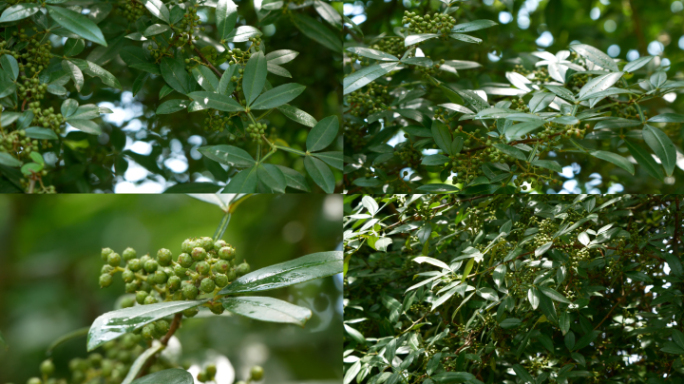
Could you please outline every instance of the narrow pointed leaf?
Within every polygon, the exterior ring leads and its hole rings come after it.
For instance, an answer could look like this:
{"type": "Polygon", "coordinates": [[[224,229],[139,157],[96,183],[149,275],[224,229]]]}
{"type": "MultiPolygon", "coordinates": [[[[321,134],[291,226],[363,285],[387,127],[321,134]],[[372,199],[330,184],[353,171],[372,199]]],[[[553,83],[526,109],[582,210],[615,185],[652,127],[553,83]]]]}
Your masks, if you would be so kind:
{"type": "Polygon", "coordinates": [[[307,150],[311,152],[319,151],[329,146],[336,138],[339,130],[339,121],[337,116],[330,116],[323,119],[315,125],[308,135],[306,140],[307,150]]]}
{"type": "Polygon", "coordinates": [[[600,151],[593,151],[589,154],[595,157],[612,163],[616,165],[625,170],[634,176],[634,168],[633,164],[623,157],[617,154],[611,152],[598,150],[600,151]]]}
{"type": "Polygon", "coordinates": [[[251,155],[244,150],[235,146],[225,145],[216,145],[214,146],[207,146],[199,148],[199,152],[211,159],[220,163],[233,166],[240,168],[244,168],[254,166],[255,162],[251,155]]]}
{"type": "Polygon", "coordinates": [[[57,6],[48,5],[47,7],[49,14],[59,25],[83,38],[91,41],[106,47],[107,45],[106,41],[99,27],[89,18],[76,12],[57,6]]]}
{"type": "Polygon", "coordinates": [[[247,105],[251,105],[253,101],[257,98],[263,89],[266,81],[267,73],[267,62],[262,52],[259,52],[251,56],[244,69],[242,84],[243,86],[243,91],[247,105]]]}
{"type": "Polygon", "coordinates": [[[186,370],[178,368],[173,368],[149,374],[135,380],[131,384],[157,384],[161,383],[168,384],[193,384],[194,380],[191,374],[186,370]]]}
{"type": "Polygon", "coordinates": [[[236,4],[231,0],[219,0],[216,9],[216,25],[219,39],[223,39],[231,33],[234,30],[238,15],[236,4]]]}
{"type": "Polygon", "coordinates": [[[676,162],[676,150],[674,145],[667,135],[662,130],[653,127],[649,125],[645,125],[642,132],[644,139],[648,145],[654,152],[656,156],[660,159],[667,176],[672,176],[676,162]]]}
{"type": "Polygon", "coordinates": [[[294,83],[290,83],[275,87],[265,92],[258,97],[251,106],[252,109],[257,110],[276,108],[285,104],[291,101],[302,93],[307,88],[303,85],[294,83]]]}
{"type": "Polygon", "coordinates": [[[235,101],[232,97],[225,95],[204,91],[196,91],[188,94],[187,96],[198,103],[205,108],[210,108],[227,112],[240,112],[244,111],[244,107],[235,101]]]}
{"type": "Polygon", "coordinates": [[[253,319],[267,322],[286,323],[296,324],[303,327],[306,322],[311,318],[312,312],[307,308],[301,307],[282,300],[269,297],[230,297],[222,300],[224,308],[230,312],[253,319]]]}
{"type": "Polygon", "coordinates": [[[329,167],[325,163],[318,159],[311,156],[306,156],[304,160],[305,169],[317,185],[319,185],[326,193],[330,194],[334,193],[335,185],[335,179],[333,174],[329,167]]]}

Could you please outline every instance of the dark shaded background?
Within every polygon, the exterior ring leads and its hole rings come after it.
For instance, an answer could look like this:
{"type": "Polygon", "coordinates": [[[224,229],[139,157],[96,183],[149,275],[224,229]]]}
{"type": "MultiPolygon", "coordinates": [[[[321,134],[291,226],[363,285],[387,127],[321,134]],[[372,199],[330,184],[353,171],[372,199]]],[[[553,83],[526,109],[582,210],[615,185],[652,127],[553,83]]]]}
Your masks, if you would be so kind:
{"type": "MultiPolygon", "coordinates": [[[[102,262],[99,255],[101,247],[110,247],[119,252],[130,245],[141,255],[165,247],[177,254],[185,237],[212,236],[223,214],[219,207],[182,195],[122,195],[118,196],[64,195],[59,196],[0,196],[0,329],[10,347],[7,351],[0,349],[0,384],[7,381],[21,383],[38,374],[47,346],[61,335],[91,324],[96,317],[113,309],[115,300],[125,291],[120,276],[115,276],[113,285],[103,290],[97,285],[102,262]]],[[[303,329],[296,326],[252,321],[238,316],[198,318],[185,321],[177,334],[183,346],[184,357],[194,357],[208,348],[228,357],[241,379],[253,364],[262,364],[266,372],[266,382],[281,383],[296,380],[341,380],[342,288],[340,275],[265,293],[312,309],[314,315],[303,329]]],[[[337,250],[341,241],[342,201],[340,195],[253,195],[238,207],[223,238],[236,247],[238,259],[247,259],[253,270],[315,252],[337,250]]],[[[60,345],[53,353],[58,377],[68,377],[68,360],[86,354],[85,336],[60,345]]]]}

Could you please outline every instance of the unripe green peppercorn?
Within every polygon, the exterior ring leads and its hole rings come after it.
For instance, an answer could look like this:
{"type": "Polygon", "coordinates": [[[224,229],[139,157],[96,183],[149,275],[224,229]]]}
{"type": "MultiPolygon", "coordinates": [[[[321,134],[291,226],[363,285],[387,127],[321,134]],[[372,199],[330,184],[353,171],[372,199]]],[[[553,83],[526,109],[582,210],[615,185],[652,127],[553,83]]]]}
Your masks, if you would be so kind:
{"type": "Polygon", "coordinates": [[[103,265],[100,272],[102,273],[100,274],[110,274],[115,271],[115,268],[109,265],[103,265]]]}
{"type": "Polygon", "coordinates": [[[182,277],[186,276],[187,268],[185,268],[179,265],[176,265],[173,271],[175,275],[182,278],[182,277]]]}
{"type": "Polygon", "coordinates": [[[234,281],[237,277],[237,275],[235,269],[230,269],[232,270],[228,271],[226,275],[227,275],[229,281],[234,281]]]}
{"type": "Polygon", "coordinates": [[[102,274],[99,279],[99,280],[100,287],[107,287],[111,285],[112,281],[112,276],[108,274],[102,274]]]}
{"type": "Polygon", "coordinates": [[[205,249],[201,247],[197,247],[192,250],[192,258],[196,261],[202,261],[206,259],[207,254],[205,249]]]}
{"type": "Polygon", "coordinates": [[[168,278],[167,285],[169,291],[173,292],[179,289],[181,285],[181,279],[177,276],[172,276],[168,278]]]}
{"type": "Polygon", "coordinates": [[[229,262],[225,260],[218,260],[214,265],[213,270],[224,274],[227,273],[230,268],[230,262],[229,262]]]}
{"type": "Polygon", "coordinates": [[[179,255],[178,260],[178,264],[179,264],[184,268],[188,268],[192,265],[193,261],[192,257],[188,254],[187,253],[183,253],[179,255]]]}
{"type": "Polygon", "coordinates": [[[144,268],[146,272],[151,273],[156,271],[158,267],[158,265],[157,261],[153,260],[149,260],[144,263],[144,268]]]}
{"type": "Polygon", "coordinates": [[[125,292],[128,293],[134,293],[139,289],[140,285],[137,281],[133,281],[135,282],[127,283],[125,286],[125,292]]]}
{"type": "Polygon", "coordinates": [[[141,291],[145,291],[145,292],[149,293],[152,291],[152,287],[148,282],[144,281],[141,284],[140,289],[141,291]]]}
{"type": "Polygon", "coordinates": [[[40,366],[40,370],[42,374],[46,376],[50,376],[54,373],[55,369],[54,363],[53,363],[51,359],[50,359],[43,361],[40,366]]]}
{"type": "Polygon", "coordinates": [[[144,304],[144,302],[148,295],[148,292],[143,291],[140,291],[136,292],[136,300],[138,303],[139,304],[144,304]]]}
{"type": "Polygon", "coordinates": [[[213,249],[213,245],[214,243],[212,238],[210,237],[203,237],[199,239],[198,240],[199,246],[203,248],[207,251],[209,251],[213,249]]]}
{"type": "Polygon", "coordinates": [[[168,278],[167,274],[160,270],[157,270],[154,275],[154,282],[157,284],[165,284],[168,278]]]}
{"type": "Polygon", "coordinates": [[[194,244],[192,240],[191,239],[188,239],[184,240],[181,246],[182,252],[187,253],[191,253],[194,247],[194,244]]]}
{"type": "Polygon", "coordinates": [[[229,246],[226,246],[219,249],[218,254],[220,258],[225,260],[229,260],[233,259],[235,255],[235,251],[233,247],[229,246]]]}
{"type": "Polygon", "coordinates": [[[183,315],[187,318],[190,318],[196,316],[199,311],[199,309],[195,307],[196,308],[193,308],[187,309],[183,311],[183,315]]]}
{"type": "Polygon", "coordinates": [[[197,287],[191,284],[189,284],[183,287],[183,294],[186,299],[194,300],[197,296],[198,295],[198,291],[197,287]]]}
{"type": "Polygon", "coordinates": [[[216,367],[214,364],[211,364],[206,367],[205,371],[209,379],[212,380],[215,376],[217,372],[217,368],[216,367]]]}
{"type": "Polygon", "coordinates": [[[37,378],[33,377],[35,378],[30,378],[27,382],[27,384],[42,384],[42,382],[40,378],[37,378]]]}
{"type": "Polygon", "coordinates": [[[158,251],[157,255],[157,259],[160,265],[165,266],[169,265],[171,263],[173,255],[172,254],[170,250],[162,248],[158,251]]]}
{"type": "Polygon", "coordinates": [[[212,312],[213,313],[219,315],[223,313],[225,309],[224,310],[223,304],[219,302],[216,302],[211,304],[210,309],[212,312]]]}
{"type": "Polygon", "coordinates": [[[119,254],[115,253],[110,253],[107,259],[107,262],[110,266],[115,267],[119,266],[121,262],[121,257],[119,254]]]}
{"type": "Polygon", "coordinates": [[[120,301],[121,308],[126,308],[133,307],[135,303],[136,299],[134,298],[136,297],[128,296],[124,298],[120,301]]]}
{"type": "Polygon", "coordinates": [[[201,283],[200,287],[203,292],[208,293],[212,292],[215,288],[215,284],[214,281],[210,278],[204,278],[201,283]]]}
{"type": "Polygon", "coordinates": [[[248,263],[246,262],[244,262],[240,264],[235,269],[237,276],[242,276],[250,272],[250,267],[248,263]]]}
{"type": "Polygon", "coordinates": [[[136,272],[140,270],[142,268],[142,264],[140,260],[138,259],[133,259],[129,260],[127,265],[130,270],[136,272]]]}
{"type": "Polygon", "coordinates": [[[224,247],[228,245],[227,242],[221,239],[218,239],[214,244],[214,249],[219,250],[224,247]]]}
{"type": "Polygon", "coordinates": [[[207,381],[207,378],[205,372],[199,372],[197,375],[197,379],[198,381],[203,383],[207,381]]]}
{"type": "Polygon", "coordinates": [[[122,273],[122,278],[124,282],[129,283],[135,280],[135,274],[131,270],[127,269],[122,273]]]}
{"type": "Polygon", "coordinates": [[[228,278],[226,275],[222,274],[216,274],[214,277],[214,281],[217,286],[221,288],[225,287],[229,283],[228,278]]]}
{"type": "Polygon", "coordinates": [[[152,304],[157,303],[157,299],[152,295],[149,295],[145,298],[144,303],[145,304],[152,304]]]}
{"type": "Polygon", "coordinates": [[[136,257],[137,254],[135,250],[129,247],[122,252],[122,254],[123,260],[127,261],[132,259],[136,257]]]}
{"type": "Polygon", "coordinates": [[[154,333],[153,335],[154,330],[154,326],[151,324],[147,324],[149,325],[144,326],[141,333],[143,338],[149,340],[153,339],[154,337],[154,333]]]}
{"type": "Polygon", "coordinates": [[[210,271],[210,267],[209,264],[203,261],[204,262],[197,263],[196,268],[195,268],[197,272],[204,276],[208,275],[210,271]]]}
{"type": "Polygon", "coordinates": [[[167,333],[169,329],[169,323],[165,320],[160,320],[155,323],[156,332],[163,335],[167,333]]]}
{"type": "Polygon", "coordinates": [[[104,263],[108,261],[108,257],[111,253],[115,252],[110,248],[103,248],[101,252],[101,257],[104,263]]]}
{"type": "Polygon", "coordinates": [[[263,368],[259,366],[256,366],[252,367],[250,372],[250,376],[252,380],[258,381],[262,379],[264,374],[263,368]]]}

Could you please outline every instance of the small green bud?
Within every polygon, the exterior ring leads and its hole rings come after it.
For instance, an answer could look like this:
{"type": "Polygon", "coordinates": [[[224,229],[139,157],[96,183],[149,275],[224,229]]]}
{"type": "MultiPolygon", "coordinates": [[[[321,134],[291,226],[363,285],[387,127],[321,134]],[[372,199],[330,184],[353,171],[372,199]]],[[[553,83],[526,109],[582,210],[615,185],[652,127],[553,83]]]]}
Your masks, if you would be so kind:
{"type": "Polygon", "coordinates": [[[200,287],[203,292],[208,293],[212,292],[215,288],[215,284],[214,281],[210,278],[204,278],[201,283],[200,287]]]}
{"type": "Polygon", "coordinates": [[[152,304],[157,303],[157,302],[156,298],[152,295],[149,295],[145,298],[144,303],[145,304],[152,304]]]}
{"type": "Polygon", "coordinates": [[[206,276],[207,275],[208,275],[210,271],[210,267],[208,263],[203,261],[204,262],[197,263],[196,267],[196,271],[202,275],[206,276]]]}
{"type": "Polygon", "coordinates": [[[110,266],[115,267],[119,266],[121,261],[121,257],[119,254],[115,253],[110,253],[107,259],[107,262],[110,266]]]}
{"type": "Polygon", "coordinates": [[[250,272],[250,267],[248,263],[247,262],[243,262],[237,266],[235,271],[236,271],[237,276],[242,276],[250,272]]]}
{"type": "Polygon", "coordinates": [[[197,247],[192,250],[192,258],[196,261],[202,261],[206,259],[207,254],[205,249],[201,247],[197,247]]]}
{"type": "Polygon", "coordinates": [[[135,273],[129,269],[126,269],[122,274],[122,278],[125,283],[130,283],[135,280],[135,273]]]}
{"type": "Polygon", "coordinates": [[[171,262],[173,256],[170,250],[162,248],[158,251],[157,255],[157,259],[160,265],[164,266],[168,266],[171,262]]]}
{"type": "Polygon", "coordinates": [[[235,256],[235,251],[233,247],[231,246],[226,246],[219,249],[218,254],[221,259],[228,260],[232,260],[235,256]]]}
{"type": "Polygon", "coordinates": [[[199,246],[203,248],[207,251],[209,251],[213,249],[213,245],[214,243],[212,238],[210,237],[203,237],[199,239],[198,240],[199,246]]]}
{"type": "Polygon", "coordinates": [[[214,244],[214,249],[219,250],[224,247],[228,245],[227,242],[221,239],[218,239],[214,244]]]}
{"type": "Polygon", "coordinates": [[[224,274],[228,272],[230,268],[230,262],[229,262],[225,260],[218,260],[214,265],[214,271],[219,272],[224,274]]]}
{"type": "Polygon", "coordinates": [[[191,284],[189,284],[183,287],[183,294],[186,299],[193,300],[197,297],[198,293],[198,291],[197,287],[191,284]]]}
{"type": "Polygon", "coordinates": [[[127,265],[130,270],[135,272],[139,271],[142,267],[142,264],[140,260],[138,259],[132,259],[128,261],[128,265],[127,265]]]}
{"type": "Polygon", "coordinates": [[[143,291],[139,291],[137,292],[136,293],[136,300],[138,303],[139,304],[144,304],[146,297],[147,299],[148,293],[148,292],[143,291]]]}
{"type": "Polygon", "coordinates": [[[187,268],[185,268],[180,265],[176,265],[173,271],[175,275],[181,278],[186,276],[187,268]]]}
{"type": "Polygon", "coordinates": [[[183,315],[187,318],[190,318],[196,316],[199,311],[199,309],[195,307],[183,311],[183,315]]]}
{"type": "Polygon", "coordinates": [[[224,274],[216,274],[214,277],[214,281],[217,286],[221,288],[222,288],[228,285],[229,281],[228,282],[228,277],[224,274]]]}
{"type": "Polygon", "coordinates": [[[112,282],[112,276],[108,274],[102,274],[99,279],[99,283],[102,288],[110,286],[112,282]]]}
{"type": "Polygon", "coordinates": [[[154,275],[154,282],[157,284],[163,284],[167,282],[168,277],[166,273],[160,270],[157,270],[154,275]]]}
{"type": "Polygon", "coordinates": [[[194,242],[191,240],[193,239],[188,239],[184,240],[181,246],[182,252],[187,253],[191,253],[194,247],[194,242]]]}
{"type": "Polygon", "coordinates": [[[255,366],[253,367],[252,367],[250,372],[250,376],[252,380],[257,381],[261,380],[263,378],[264,372],[263,368],[260,366],[255,366]]]}
{"type": "Polygon", "coordinates": [[[129,247],[125,249],[122,254],[123,260],[127,261],[132,259],[136,257],[137,254],[135,250],[129,247]]]}
{"type": "Polygon", "coordinates": [[[103,248],[101,252],[101,257],[103,261],[103,262],[107,262],[108,258],[109,255],[114,252],[111,248],[103,248]]]}
{"type": "Polygon", "coordinates": [[[27,382],[27,384],[42,384],[42,382],[40,378],[39,378],[33,377],[35,378],[30,378],[27,382]]]}
{"type": "Polygon", "coordinates": [[[130,296],[127,296],[121,300],[121,308],[126,308],[133,307],[135,304],[135,298],[130,296]]]}
{"type": "Polygon", "coordinates": [[[217,369],[215,365],[211,364],[212,365],[208,365],[205,369],[205,371],[209,379],[213,379],[215,376],[217,372],[217,369]]]}
{"type": "Polygon", "coordinates": [[[50,376],[54,373],[55,369],[54,363],[53,363],[51,359],[50,359],[43,361],[40,366],[40,370],[42,374],[46,376],[50,376]]]}
{"type": "Polygon", "coordinates": [[[136,281],[132,282],[125,285],[125,292],[128,293],[135,293],[139,288],[140,287],[138,282],[136,281]]]}
{"type": "Polygon", "coordinates": [[[167,333],[169,329],[169,323],[165,320],[160,320],[155,323],[156,330],[158,334],[162,334],[163,335],[167,333]]]}
{"type": "Polygon", "coordinates": [[[172,276],[168,278],[167,285],[168,289],[172,292],[173,292],[179,289],[181,285],[181,279],[177,276],[172,276]]]}
{"type": "Polygon", "coordinates": [[[144,268],[146,272],[151,273],[156,271],[158,267],[158,265],[157,261],[153,260],[149,260],[144,263],[144,268]]]}
{"type": "Polygon", "coordinates": [[[149,325],[144,326],[142,330],[142,337],[148,340],[150,340],[154,338],[154,326],[151,324],[147,324],[149,325]]]}
{"type": "Polygon", "coordinates": [[[115,268],[107,264],[108,265],[103,265],[103,267],[101,269],[101,274],[110,274],[115,271],[115,268]]]}
{"type": "Polygon", "coordinates": [[[192,265],[193,261],[192,257],[188,254],[187,253],[183,253],[179,255],[178,260],[178,264],[179,264],[184,268],[188,268],[192,265]]]}

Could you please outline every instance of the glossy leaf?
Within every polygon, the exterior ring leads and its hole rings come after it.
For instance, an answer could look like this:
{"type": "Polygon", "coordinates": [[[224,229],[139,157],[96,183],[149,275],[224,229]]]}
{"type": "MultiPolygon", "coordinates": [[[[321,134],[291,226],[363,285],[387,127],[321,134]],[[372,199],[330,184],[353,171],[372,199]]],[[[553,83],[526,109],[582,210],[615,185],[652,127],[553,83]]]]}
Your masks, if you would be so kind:
{"type": "Polygon", "coordinates": [[[656,156],[660,159],[667,176],[672,176],[676,162],[676,150],[674,145],[667,135],[660,129],[645,125],[642,132],[644,140],[647,144],[654,152],[656,156]]]}
{"type": "Polygon", "coordinates": [[[284,175],[280,169],[274,165],[270,164],[260,164],[257,168],[257,176],[258,180],[262,182],[270,188],[279,193],[285,193],[285,189],[287,185],[284,175]]]}
{"type": "Polygon", "coordinates": [[[15,168],[21,166],[22,162],[14,157],[8,153],[2,152],[0,152],[0,165],[2,165],[15,168]]]}
{"type": "Polygon", "coordinates": [[[189,74],[187,72],[185,68],[184,62],[180,59],[163,58],[160,65],[161,74],[165,82],[175,90],[183,94],[188,94],[194,90],[193,81],[189,74]]]}
{"type": "Polygon", "coordinates": [[[337,136],[339,129],[339,121],[337,116],[329,116],[317,123],[309,133],[306,140],[307,150],[310,152],[315,152],[326,148],[334,141],[337,136]]]}
{"type": "Polygon", "coordinates": [[[216,8],[216,25],[219,39],[223,39],[231,33],[234,30],[238,15],[237,10],[237,5],[231,0],[218,0],[216,8]]]}
{"type": "Polygon", "coordinates": [[[335,185],[335,179],[333,174],[329,167],[325,163],[318,159],[311,156],[305,156],[304,161],[305,169],[317,185],[319,185],[326,193],[330,194],[334,193],[335,185]]]}
{"type": "Polygon", "coordinates": [[[276,165],[283,173],[285,177],[286,181],[288,187],[300,190],[307,192],[310,192],[310,187],[305,177],[301,174],[293,169],[284,166],[276,165]]]}
{"type": "Polygon", "coordinates": [[[170,24],[170,13],[168,7],[160,0],[143,0],[143,4],[148,10],[151,14],[165,22],[170,24]]]}
{"type": "Polygon", "coordinates": [[[623,157],[617,154],[610,152],[604,151],[598,150],[600,151],[593,151],[589,154],[595,157],[612,163],[616,165],[625,170],[631,174],[634,175],[635,170],[633,164],[623,157]]]}
{"type": "Polygon", "coordinates": [[[292,323],[303,327],[306,322],[311,318],[312,314],[311,310],[289,303],[285,301],[269,297],[231,297],[222,300],[224,308],[230,312],[253,319],[267,322],[286,323],[292,323]]]}
{"type": "Polygon", "coordinates": [[[42,140],[58,140],[57,134],[52,130],[47,128],[37,127],[30,127],[25,129],[26,137],[42,140]]]}
{"type": "Polygon", "coordinates": [[[648,119],[648,122],[653,123],[684,123],[684,115],[675,113],[663,113],[648,119]]]}
{"type": "Polygon", "coordinates": [[[146,58],[144,50],[142,48],[133,46],[129,46],[122,49],[120,55],[124,62],[129,66],[133,68],[141,70],[152,74],[161,75],[160,67],[146,58]]]}
{"type": "Polygon", "coordinates": [[[168,100],[164,102],[157,108],[156,113],[159,115],[164,114],[168,114],[180,111],[186,109],[191,101],[179,99],[175,99],[173,100],[168,100]]]}
{"type": "Polygon", "coordinates": [[[36,13],[40,10],[41,6],[36,3],[19,3],[11,6],[5,9],[0,16],[0,23],[15,21],[24,19],[36,13]]]}
{"type": "Polygon", "coordinates": [[[324,152],[316,152],[311,155],[316,158],[321,160],[332,167],[337,168],[335,169],[343,170],[343,153],[340,151],[328,151],[324,152]]]}
{"type": "Polygon", "coordinates": [[[527,160],[527,156],[519,149],[512,146],[507,145],[503,144],[494,144],[494,147],[503,153],[521,161],[525,161],[527,160]]]}
{"type": "Polygon", "coordinates": [[[157,384],[161,383],[168,384],[193,384],[194,380],[192,376],[188,371],[178,368],[173,368],[149,374],[142,377],[132,382],[132,384],[157,384]]]}
{"type": "Polygon", "coordinates": [[[262,52],[258,52],[257,54],[253,54],[245,66],[244,70],[242,83],[243,91],[247,105],[251,105],[261,93],[265,85],[267,74],[267,62],[262,52]]]}
{"type": "Polygon", "coordinates": [[[619,70],[617,65],[613,59],[605,53],[598,49],[588,45],[584,44],[574,44],[569,47],[582,56],[586,58],[597,65],[603,68],[614,72],[618,72],[619,70]]]}
{"type": "Polygon", "coordinates": [[[431,130],[433,138],[438,147],[447,154],[451,154],[450,152],[452,140],[452,137],[448,127],[445,124],[438,120],[433,120],[431,130]]]}
{"type": "Polygon", "coordinates": [[[539,305],[540,301],[540,295],[539,291],[535,288],[534,287],[529,289],[527,294],[528,300],[533,309],[537,309],[539,305]]]}
{"type": "Polygon", "coordinates": [[[648,64],[654,57],[655,56],[645,56],[637,59],[629,63],[627,63],[623,69],[626,72],[633,72],[648,64]]]}
{"type": "Polygon", "coordinates": [[[342,29],[342,18],[340,15],[328,2],[320,0],[314,0],[313,4],[316,11],[322,18],[332,26],[338,29],[342,29]]]}
{"type": "Polygon", "coordinates": [[[355,72],[344,78],[343,85],[344,83],[344,95],[348,94],[363,87],[372,82],[376,79],[398,68],[400,64],[395,62],[390,62],[388,63],[380,63],[369,66],[355,72]]]}
{"type": "Polygon", "coordinates": [[[474,375],[470,373],[466,372],[442,372],[431,377],[437,383],[464,383],[469,382],[476,379],[474,375]]]}
{"type": "Polygon", "coordinates": [[[292,15],[295,26],[307,37],[330,49],[334,52],[342,52],[342,44],[340,36],[338,33],[333,33],[332,31],[316,20],[308,16],[301,13],[293,13],[292,15]]]}
{"type": "Polygon", "coordinates": [[[235,175],[231,178],[229,183],[222,191],[222,193],[252,193],[256,192],[257,182],[257,176],[256,167],[252,167],[241,171],[235,175]]]}
{"type": "Polygon", "coordinates": [[[227,112],[240,112],[244,111],[244,107],[241,105],[230,96],[204,91],[198,91],[187,94],[188,97],[197,102],[204,108],[210,108],[227,112]]]}
{"type": "Polygon", "coordinates": [[[571,304],[571,301],[566,298],[561,294],[553,289],[546,287],[541,286],[537,288],[543,293],[543,294],[556,301],[568,304],[571,304]]]}
{"type": "Polygon", "coordinates": [[[346,50],[355,54],[361,56],[382,61],[386,61],[395,62],[399,60],[398,58],[394,56],[384,52],[374,49],[363,47],[348,47],[346,50]]]}
{"type": "Polygon", "coordinates": [[[85,61],[85,68],[81,68],[84,73],[94,77],[98,77],[105,85],[121,90],[122,87],[118,79],[112,74],[108,71],[96,64],[90,61],[85,61]]]}
{"type": "Polygon", "coordinates": [[[283,105],[291,101],[302,93],[307,88],[303,85],[293,83],[289,83],[275,87],[265,92],[258,97],[251,106],[252,109],[259,110],[275,108],[283,105]]]}
{"type": "Polygon", "coordinates": [[[285,287],[320,278],[331,276],[337,274],[342,273],[343,255],[342,251],[332,251],[309,254],[296,259],[272,265],[250,273],[239,278],[232,283],[221,290],[220,295],[243,293],[258,292],[285,287]]]}
{"type": "Polygon", "coordinates": [[[558,162],[551,160],[535,160],[530,163],[531,165],[548,169],[552,170],[556,172],[561,173],[562,169],[560,165],[558,162]]]}
{"type": "Polygon", "coordinates": [[[609,88],[619,81],[623,74],[623,72],[615,72],[603,75],[602,75],[592,79],[585,84],[579,91],[579,99],[585,98],[585,99],[597,94],[609,88]]]}
{"type": "Polygon", "coordinates": [[[151,346],[138,356],[131,366],[126,376],[122,382],[122,384],[128,384],[132,383],[139,374],[149,359],[156,354],[164,349],[164,345],[158,341],[154,340],[151,346]]]}
{"type": "Polygon", "coordinates": [[[179,301],[165,302],[146,305],[139,305],[106,313],[98,317],[91,326],[88,334],[87,349],[91,351],[107,342],[139,328],[154,321],[167,317],[202,304],[204,300],[195,300],[193,301],[179,301]]]}
{"type": "Polygon", "coordinates": [[[0,57],[0,64],[5,72],[11,75],[12,80],[16,80],[19,75],[19,68],[17,60],[13,56],[8,54],[5,54],[0,57]]]}
{"type": "Polygon", "coordinates": [[[70,76],[72,80],[77,91],[81,92],[80,91],[84,83],[84,77],[82,72],[79,67],[70,61],[66,60],[62,60],[62,67],[70,76]]]}
{"type": "Polygon", "coordinates": [[[466,32],[470,32],[488,28],[498,25],[499,24],[491,20],[475,20],[473,21],[460,24],[453,27],[451,31],[459,33],[466,32]]]}
{"type": "Polygon", "coordinates": [[[107,45],[106,41],[100,29],[92,20],[85,16],[70,10],[57,6],[47,5],[47,7],[49,14],[59,25],[81,37],[106,47],[107,45]]]}
{"type": "Polygon", "coordinates": [[[540,92],[535,94],[529,102],[529,107],[531,112],[534,113],[542,111],[548,107],[555,98],[556,96],[552,94],[544,92],[540,92]]]}
{"type": "Polygon", "coordinates": [[[417,34],[406,36],[404,40],[404,44],[406,47],[417,44],[436,37],[439,37],[439,34],[431,33],[425,33],[423,34],[417,34]]]}
{"type": "Polygon", "coordinates": [[[306,112],[295,107],[285,104],[276,108],[284,115],[291,120],[303,125],[310,127],[314,127],[317,123],[316,119],[312,116],[306,112]]]}
{"type": "Polygon", "coordinates": [[[662,181],[664,178],[664,174],[662,169],[656,162],[653,158],[650,153],[646,152],[641,146],[626,139],[625,143],[630,153],[635,159],[639,165],[640,165],[653,177],[662,181]]]}
{"type": "Polygon", "coordinates": [[[213,146],[205,146],[199,148],[199,152],[211,159],[220,163],[240,168],[252,167],[255,163],[255,161],[249,153],[242,149],[234,146],[226,145],[217,145],[213,146]]]}

